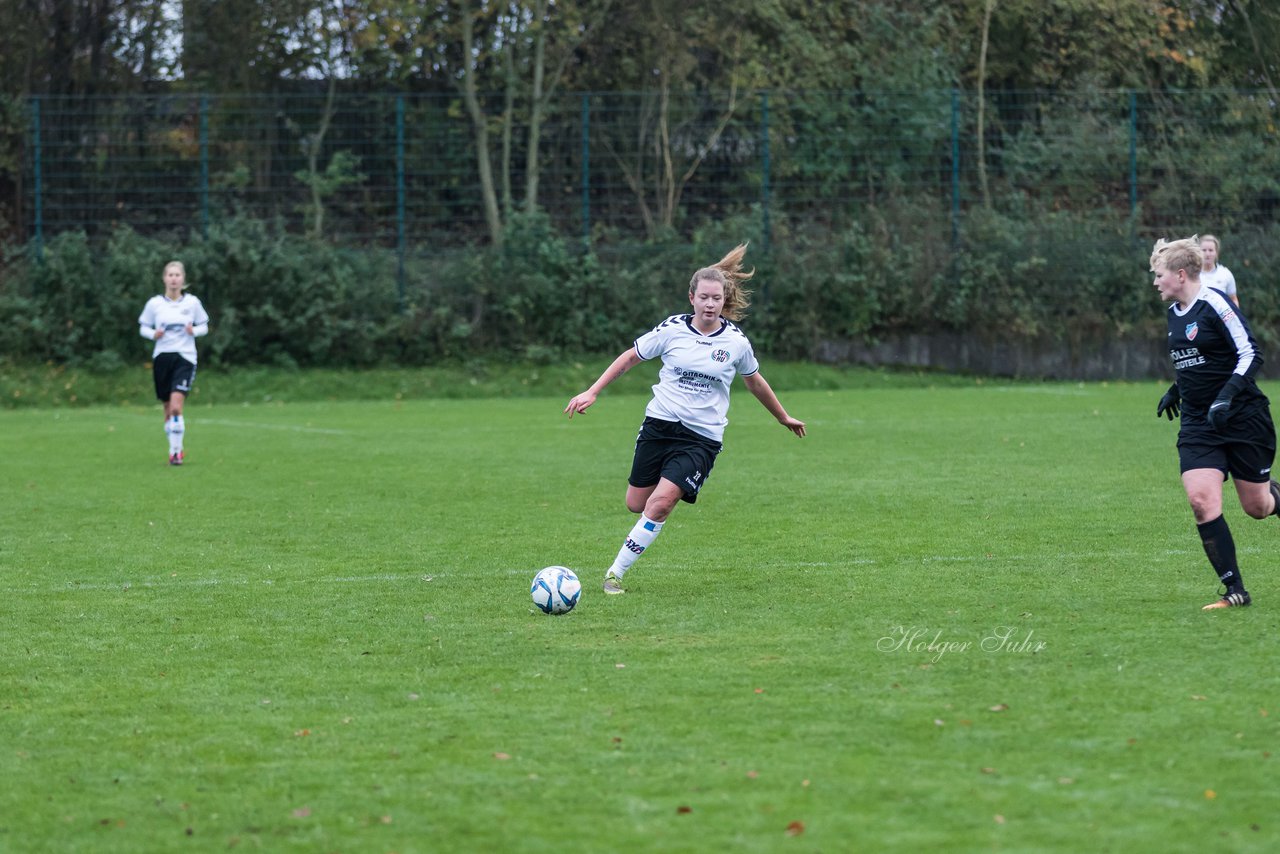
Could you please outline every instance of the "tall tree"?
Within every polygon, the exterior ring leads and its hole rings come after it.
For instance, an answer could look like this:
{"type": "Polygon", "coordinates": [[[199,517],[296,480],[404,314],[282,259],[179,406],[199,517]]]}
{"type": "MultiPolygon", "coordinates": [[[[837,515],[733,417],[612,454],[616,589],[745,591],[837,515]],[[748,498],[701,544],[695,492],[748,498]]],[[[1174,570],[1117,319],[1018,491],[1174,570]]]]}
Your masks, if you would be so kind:
{"type": "Polygon", "coordinates": [[[1261,2],[1257,0],[1232,0],[1224,4],[1214,4],[1222,13],[1220,30],[1224,43],[1220,65],[1225,77],[1229,77],[1232,85],[1265,87],[1274,103],[1280,101],[1280,8],[1273,2],[1261,2]]]}
{"type": "Polygon", "coordinates": [[[438,0],[430,9],[410,0],[370,0],[368,19],[356,35],[360,66],[401,84],[446,84],[460,97],[471,124],[485,220],[493,244],[501,244],[506,220],[513,208],[512,135],[521,127],[525,134],[523,210],[536,210],[540,171],[540,148],[544,115],[580,45],[594,34],[614,0],[578,0],[495,3],[484,0],[438,0]],[[501,93],[501,109],[494,109],[490,93],[501,93]],[[498,154],[493,151],[495,133],[501,141],[498,154]]]}

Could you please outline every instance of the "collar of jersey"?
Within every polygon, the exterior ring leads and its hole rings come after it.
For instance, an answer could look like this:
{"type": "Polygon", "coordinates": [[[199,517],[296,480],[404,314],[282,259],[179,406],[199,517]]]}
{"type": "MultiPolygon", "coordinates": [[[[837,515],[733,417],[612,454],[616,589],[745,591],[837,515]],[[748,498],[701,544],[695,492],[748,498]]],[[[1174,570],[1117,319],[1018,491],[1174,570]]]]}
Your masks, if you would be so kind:
{"type": "Polygon", "coordinates": [[[689,329],[695,334],[699,336],[708,338],[715,337],[723,333],[728,327],[728,321],[722,317],[720,319],[720,328],[711,333],[703,333],[695,327],[692,322],[693,314],[686,314],[681,317],[689,329]]]}

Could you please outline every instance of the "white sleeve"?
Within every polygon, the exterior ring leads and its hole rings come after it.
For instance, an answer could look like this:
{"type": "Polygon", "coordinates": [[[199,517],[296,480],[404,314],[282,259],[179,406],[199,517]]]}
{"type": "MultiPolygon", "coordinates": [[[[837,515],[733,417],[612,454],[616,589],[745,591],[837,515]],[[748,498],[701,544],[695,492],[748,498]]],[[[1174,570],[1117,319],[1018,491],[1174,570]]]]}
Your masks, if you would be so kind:
{"type": "Polygon", "coordinates": [[[753,349],[748,341],[744,338],[743,340],[746,345],[746,351],[737,361],[737,370],[739,374],[744,377],[753,375],[759,372],[760,368],[758,361],[754,355],[753,349]]]}
{"type": "Polygon", "coordinates": [[[139,317],[138,322],[140,326],[140,333],[141,337],[153,340],[155,335],[155,321],[154,312],[151,301],[148,301],[139,317]]]}
{"type": "Polygon", "coordinates": [[[641,359],[646,361],[661,355],[665,351],[669,335],[674,326],[682,321],[679,315],[668,318],[653,329],[635,340],[634,345],[636,351],[641,359]]]}

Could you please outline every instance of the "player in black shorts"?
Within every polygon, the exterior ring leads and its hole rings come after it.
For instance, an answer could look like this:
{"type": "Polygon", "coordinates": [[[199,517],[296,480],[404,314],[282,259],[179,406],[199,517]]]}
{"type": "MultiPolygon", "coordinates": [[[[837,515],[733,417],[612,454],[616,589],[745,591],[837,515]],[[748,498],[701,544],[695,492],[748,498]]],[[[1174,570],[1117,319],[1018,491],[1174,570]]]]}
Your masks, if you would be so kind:
{"type": "Polygon", "coordinates": [[[1223,515],[1223,483],[1232,477],[1243,511],[1257,520],[1280,514],[1280,484],[1270,476],[1276,450],[1276,434],[1267,399],[1253,379],[1264,360],[1245,318],[1223,292],[1201,285],[1202,254],[1197,237],[1173,241],[1157,240],[1150,261],[1160,297],[1171,302],[1168,312],[1168,347],[1177,379],[1157,404],[1157,417],[1181,416],[1177,443],[1182,480],[1207,557],[1226,591],[1218,600],[1203,607],[1208,610],[1250,605],[1251,597],[1243,585],[1232,534],[1223,515]]]}
{"type": "Polygon", "coordinates": [[[197,358],[195,339],[209,332],[209,318],[199,298],[186,292],[185,267],[180,261],[171,261],[163,269],[164,293],[148,300],[139,319],[139,330],[142,337],[153,342],[153,377],[157,399],[164,405],[164,429],[169,445],[169,464],[175,466],[182,465],[185,459],[184,444],[185,427],[184,402],[192,391],[196,372],[197,358]]]}
{"type": "Polygon", "coordinates": [[[642,361],[661,358],[662,366],[638,436],[625,501],[630,512],[641,514],[605,575],[603,590],[609,594],[623,594],[622,578],[634,562],[655,541],[670,513],[681,502],[694,503],[721,449],[729,405],[729,387],[737,376],[777,421],[799,437],[805,437],[805,423],[790,416],[762,376],[749,339],[735,323],[749,305],[749,292],[740,285],[753,275],[740,269],[746,245],[738,246],[715,265],[695,272],[689,286],[690,313],[668,317],[616,358],[590,388],[571,399],[565,409],[570,418],[589,409],[606,386],[642,361]]]}

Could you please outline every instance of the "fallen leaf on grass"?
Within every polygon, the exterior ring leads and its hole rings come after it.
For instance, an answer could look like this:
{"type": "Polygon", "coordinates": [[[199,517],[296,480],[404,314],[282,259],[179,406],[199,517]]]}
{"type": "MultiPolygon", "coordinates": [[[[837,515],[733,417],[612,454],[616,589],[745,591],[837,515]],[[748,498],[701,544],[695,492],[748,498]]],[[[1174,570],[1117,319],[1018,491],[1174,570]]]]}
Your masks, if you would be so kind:
{"type": "Polygon", "coordinates": [[[1204,794],[1205,798],[1209,800],[1214,800],[1217,796],[1215,791],[1211,789],[1207,789],[1204,794]]]}
{"type": "Polygon", "coordinates": [[[492,757],[500,761],[505,761],[511,759],[510,755],[504,752],[495,752],[492,757]]]}
{"type": "Polygon", "coordinates": [[[676,810],[677,814],[687,814],[692,812],[692,808],[686,805],[678,806],[676,810]]]}
{"type": "Polygon", "coordinates": [[[1207,700],[1207,696],[1198,694],[1190,695],[1190,698],[1195,701],[1202,701],[1207,700]]]}
{"type": "Polygon", "coordinates": [[[749,770],[745,775],[750,779],[758,779],[759,775],[758,771],[753,770],[749,770]]]}
{"type": "Polygon", "coordinates": [[[996,814],[994,817],[994,821],[998,824],[1003,825],[1007,822],[1004,816],[1000,814],[996,814]]]}
{"type": "Polygon", "coordinates": [[[993,774],[997,773],[995,768],[991,767],[984,767],[980,769],[981,773],[986,774],[993,774]]]}
{"type": "Polygon", "coordinates": [[[1001,712],[1005,711],[1009,709],[1009,705],[1002,703],[989,707],[989,711],[994,712],[1001,712]]]}
{"type": "Polygon", "coordinates": [[[802,821],[793,821],[786,826],[786,834],[789,836],[797,836],[803,834],[805,827],[802,821]]]}
{"type": "Polygon", "coordinates": [[[295,731],[294,734],[295,737],[308,737],[312,732],[308,729],[300,729],[302,730],[295,731]]]}
{"type": "Polygon", "coordinates": [[[311,809],[308,807],[301,807],[292,811],[292,816],[295,818],[305,818],[311,816],[311,809]]]}

